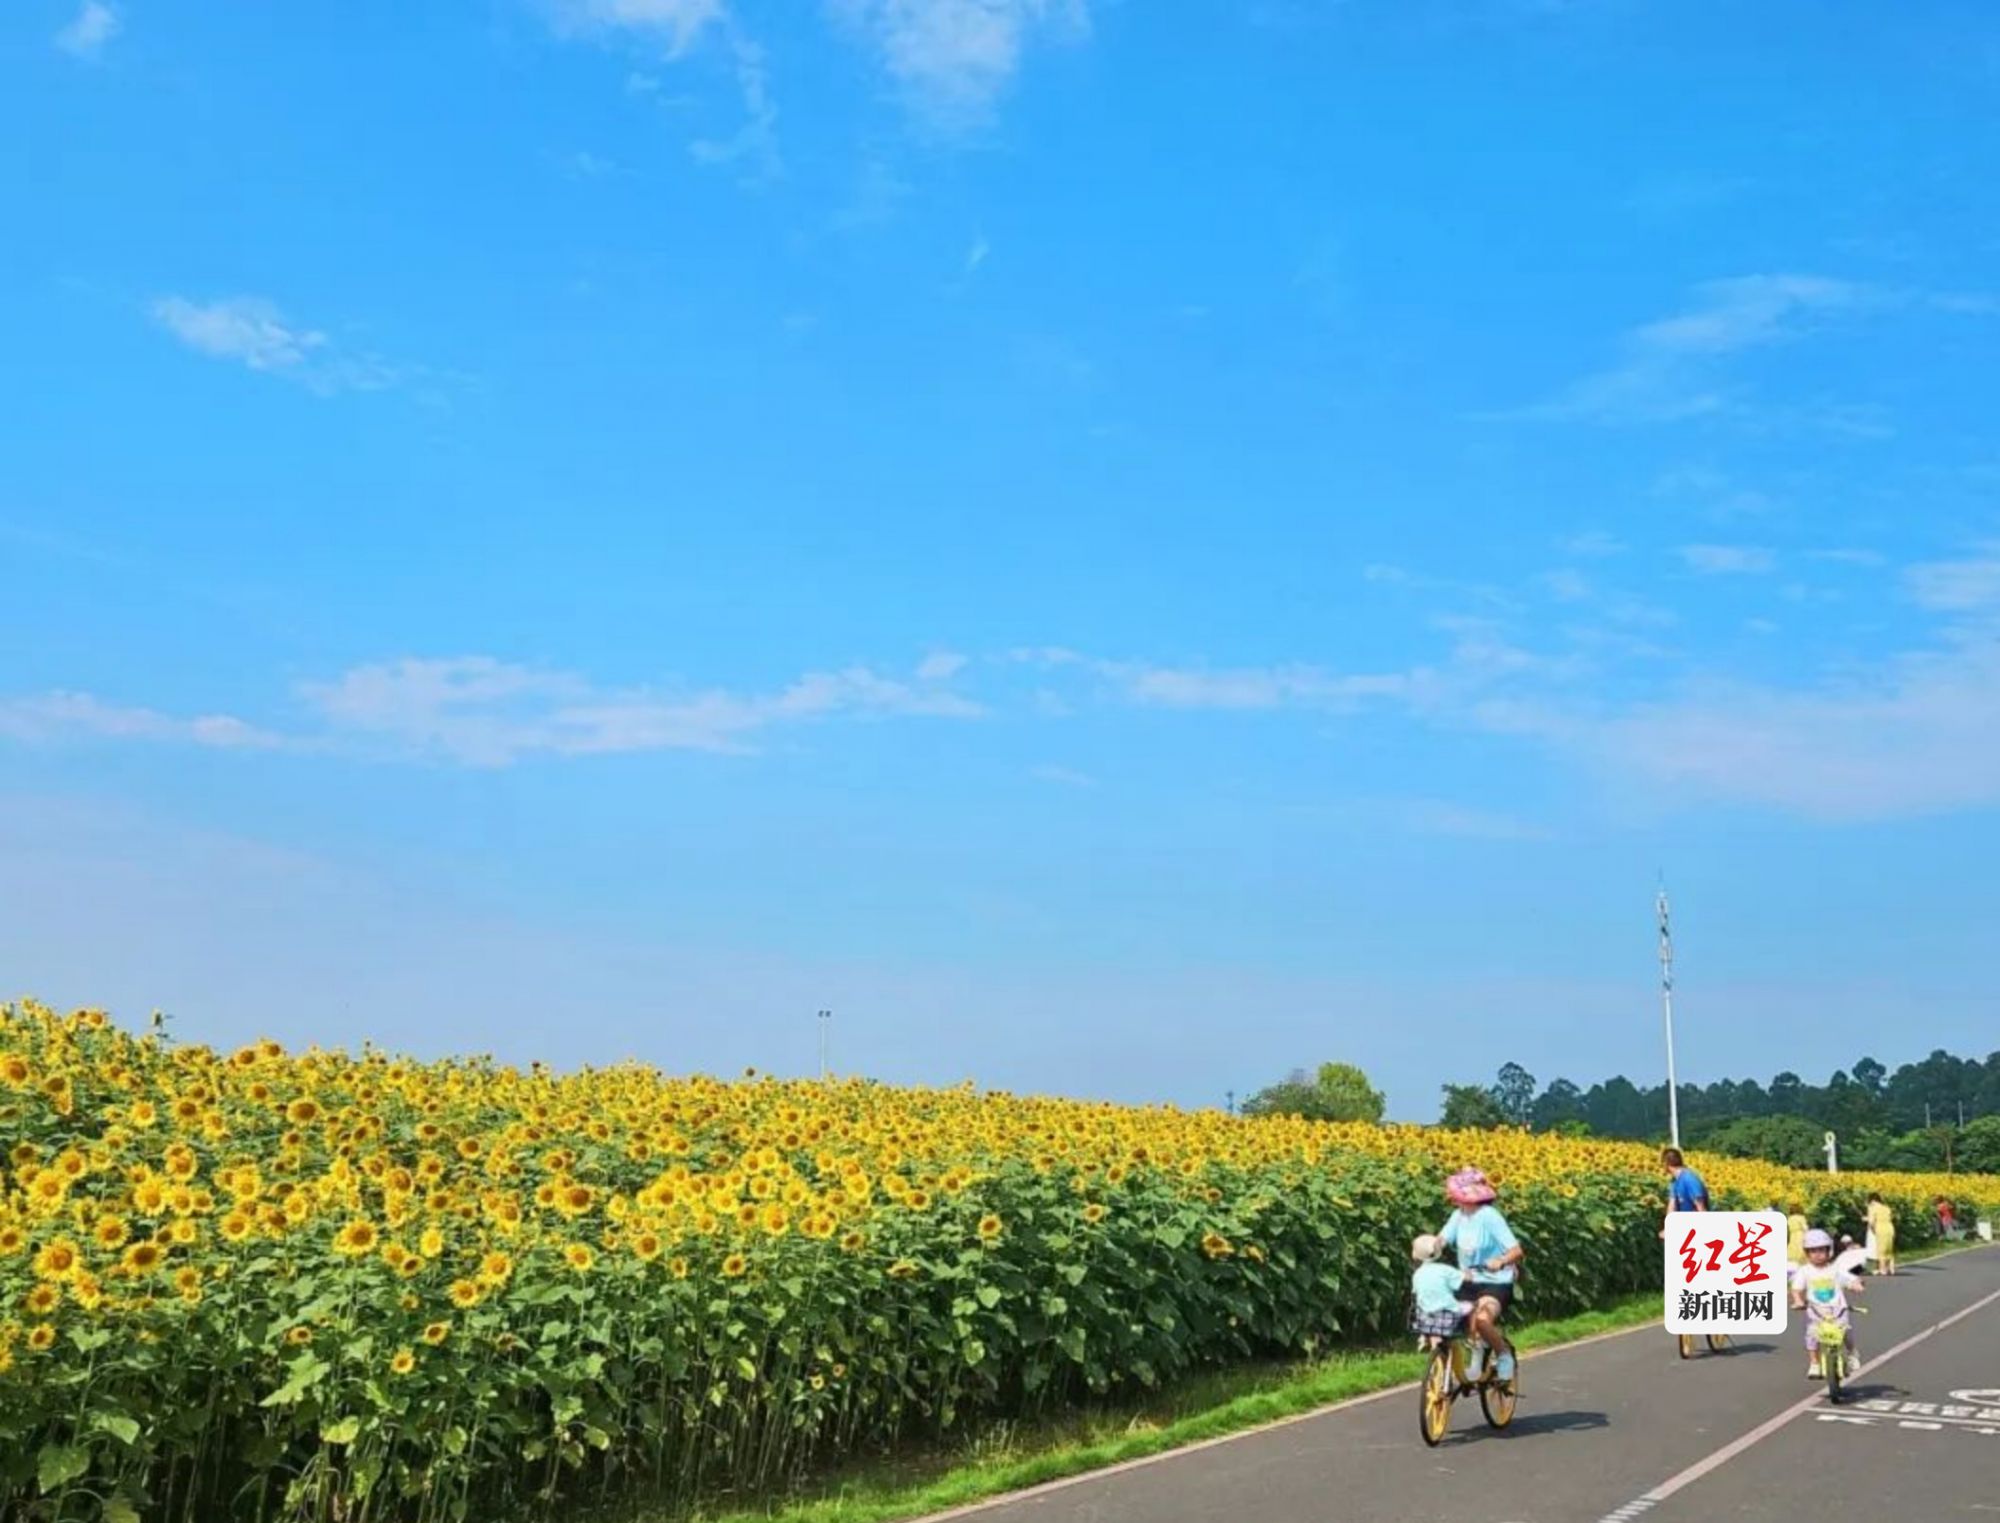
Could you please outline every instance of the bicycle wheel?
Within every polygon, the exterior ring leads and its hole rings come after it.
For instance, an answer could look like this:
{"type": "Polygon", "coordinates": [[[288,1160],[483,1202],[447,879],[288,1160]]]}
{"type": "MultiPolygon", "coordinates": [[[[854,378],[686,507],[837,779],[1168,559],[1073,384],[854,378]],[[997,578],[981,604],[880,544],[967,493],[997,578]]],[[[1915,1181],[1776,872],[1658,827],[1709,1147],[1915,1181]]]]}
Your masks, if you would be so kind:
{"type": "Polygon", "coordinates": [[[1420,1388],[1420,1432],[1427,1446],[1436,1447],[1448,1433],[1453,1398],[1451,1345],[1445,1342],[1434,1351],[1420,1388]]]}
{"type": "Polygon", "coordinates": [[[1707,1347],[1712,1352],[1722,1352],[1732,1347],[1728,1335],[1712,1334],[1706,1336],[1707,1347]]]}
{"type": "Polygon", "coordinates": [[[1679,1359],[1686,1360],[1693,1358],[1694,1348],[1694,1340],[1693,1335],[1681,1334],[1676,1336],[1679,1359]]]}
{"type": "Polygon", "coordinates": [[[1844,1348],[1827,1349],[1823,1346],[1820,1355],[1829,1404],[1839,1404],[1842,1398],[1842,1385],[1845,1362],[1844,1348]]]}
{"type": "Polygon", "coordinates": [[[1519,1386],[1519,1361],[1510,1339],[1506,1344],[1507,1355],[1515,1358],[1515,1373],[1513,1379],[1503,1384],[1493,1379],[1481,1384],[1479,1391],[1481,1405],[1487,1424],[1496,1429],[1504,1429],[1512,1422],[1518,1402],[1519,1386]]]}

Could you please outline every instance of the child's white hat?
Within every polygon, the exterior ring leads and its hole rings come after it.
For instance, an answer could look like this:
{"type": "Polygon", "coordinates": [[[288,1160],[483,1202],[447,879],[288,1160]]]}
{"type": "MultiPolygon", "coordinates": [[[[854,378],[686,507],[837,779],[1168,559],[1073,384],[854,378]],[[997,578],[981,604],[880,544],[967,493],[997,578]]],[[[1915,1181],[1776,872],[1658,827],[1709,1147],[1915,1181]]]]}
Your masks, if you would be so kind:
{"type": "Polygon", "coordinates": [[[1438,1236],[1427,1233],[1417,1236],[1413,1241],[1411,1247],[1412,1262],[1423,1263],[1435,1260],[1439,1255],[1441,1248],[1438,1236]]]}

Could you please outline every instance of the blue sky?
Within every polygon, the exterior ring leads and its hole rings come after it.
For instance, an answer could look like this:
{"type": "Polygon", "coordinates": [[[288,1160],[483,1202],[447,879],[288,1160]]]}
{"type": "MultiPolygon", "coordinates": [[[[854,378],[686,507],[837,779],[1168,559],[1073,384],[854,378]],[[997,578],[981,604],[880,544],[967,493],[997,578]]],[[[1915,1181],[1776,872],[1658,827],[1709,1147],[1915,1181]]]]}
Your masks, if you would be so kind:
{"type": "Polygon", "coordinates": [[[0,19],[0,569],[1,984],[62,1002],[174,1010],[184,1033],[712,1069],[811,1067],[816,1007],[834,1008],[836,1065],[888,1077],[1208,1104],[1324,1056],[1362,1062],[1406,1117],[1432,1114],[1438,1087],[1519,1060],[1544,1079],[1659,1071],[1650,901],[1660,870],[1677,896],[1685,1074],[1706,1078],[1992,1046],[1991,867],[2000,844],[1999,53],[1984,5],[1822,6],[1637,0],[1188,0],[489,0],[428,6],[25,0],[0,19]]]}

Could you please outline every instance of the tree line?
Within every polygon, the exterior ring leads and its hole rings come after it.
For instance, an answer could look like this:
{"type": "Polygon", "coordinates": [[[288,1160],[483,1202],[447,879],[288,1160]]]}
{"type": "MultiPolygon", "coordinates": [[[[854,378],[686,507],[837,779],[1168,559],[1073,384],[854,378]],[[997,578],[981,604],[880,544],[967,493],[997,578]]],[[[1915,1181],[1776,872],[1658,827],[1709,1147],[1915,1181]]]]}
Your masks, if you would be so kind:
{"type": "MultiPolygon", "coordinates": [[[[1815,1085],[1789,1069],[1762,1083],[1753,1079],[1680,1084],[1677,1093],[1682,1141],[1690,1147],[1806,1168],[1824,1167],[1824,1133],[1836,1133],[1840,1165],[1849,1169],[2000,1172],[2000,1051],[1981,1061],[1938,1051],[1892,1070],[1868,1056],[1815,1085]]],[[[1564,1077],[1543,1085],[1520,1064],[1507,1063],[1490,1084],[1445,1084],[1439,1125],[1471,1129],[1513,1126],[1543,1131],[1643,1141],[1663,1141],[1669,1128],[1666,1084],[1641,1088],[1622,1075],[1583,1087],[1564,1077]]],[[[1292,1114],[1327,1120],[1380,1120],[1385,1100],[1357,1066],[1328,1062],[1312,1072],[1301,1069],[1252,1096],[1242,1107],[1246,1115],[1292,1114]]]]}
{"type": "MultiPolygon", "coordinates": [[[[1681,1137],[1691,1147],[1807,1168],[1824,1166],[1824,1133],[1834,1131],[1843,1168],[2000,1172],[2000,1051],[1976,1061],[1938,1049],[1922,1060],[1892,1070],[1868,1056],[1816,1085],[1787,1069],[1768,1081],[1724,1079],[1705,1085],[1682,1083],[1677,1089],[1681,1137]]],[[[1516,1126],[1635,1140],[1661,1140],[1668,1130],[1667,1086],[1638,1087],[1622,1075],[1584,1088],[1561,1077],[1543,1087],[1520,1064],[1508,1063],[1490,1085],[1446,1085],[1439,1124],[1460,1127],[1516,1126]]]]}

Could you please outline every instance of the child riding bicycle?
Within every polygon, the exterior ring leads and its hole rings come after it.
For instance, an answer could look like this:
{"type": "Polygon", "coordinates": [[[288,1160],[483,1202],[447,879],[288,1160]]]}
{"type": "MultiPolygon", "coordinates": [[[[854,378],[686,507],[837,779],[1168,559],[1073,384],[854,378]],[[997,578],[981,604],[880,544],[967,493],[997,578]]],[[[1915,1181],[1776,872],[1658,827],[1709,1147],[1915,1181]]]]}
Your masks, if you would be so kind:
{"type": "Polygon", "coordinates": [[[1791,1271],[1791,1306],[1805,1312],[1805,1342],[1808,1355],[1807,1378],[1824,1379],[1820,1331],[1827,1324],[1837,1325],[1844,1335],[1840,1342],[1844,1349],[1848,1374],[1859,1368],[1859,1355],[1852,1342],[1852,1311],[1847,1298],[1863,1291],[1861,1278],[1834,1262],[1834,1240],[1824,1229],[1813,1228],[1805,1234],[1804,1243],[1807,1262],[1791,1271]]]}

